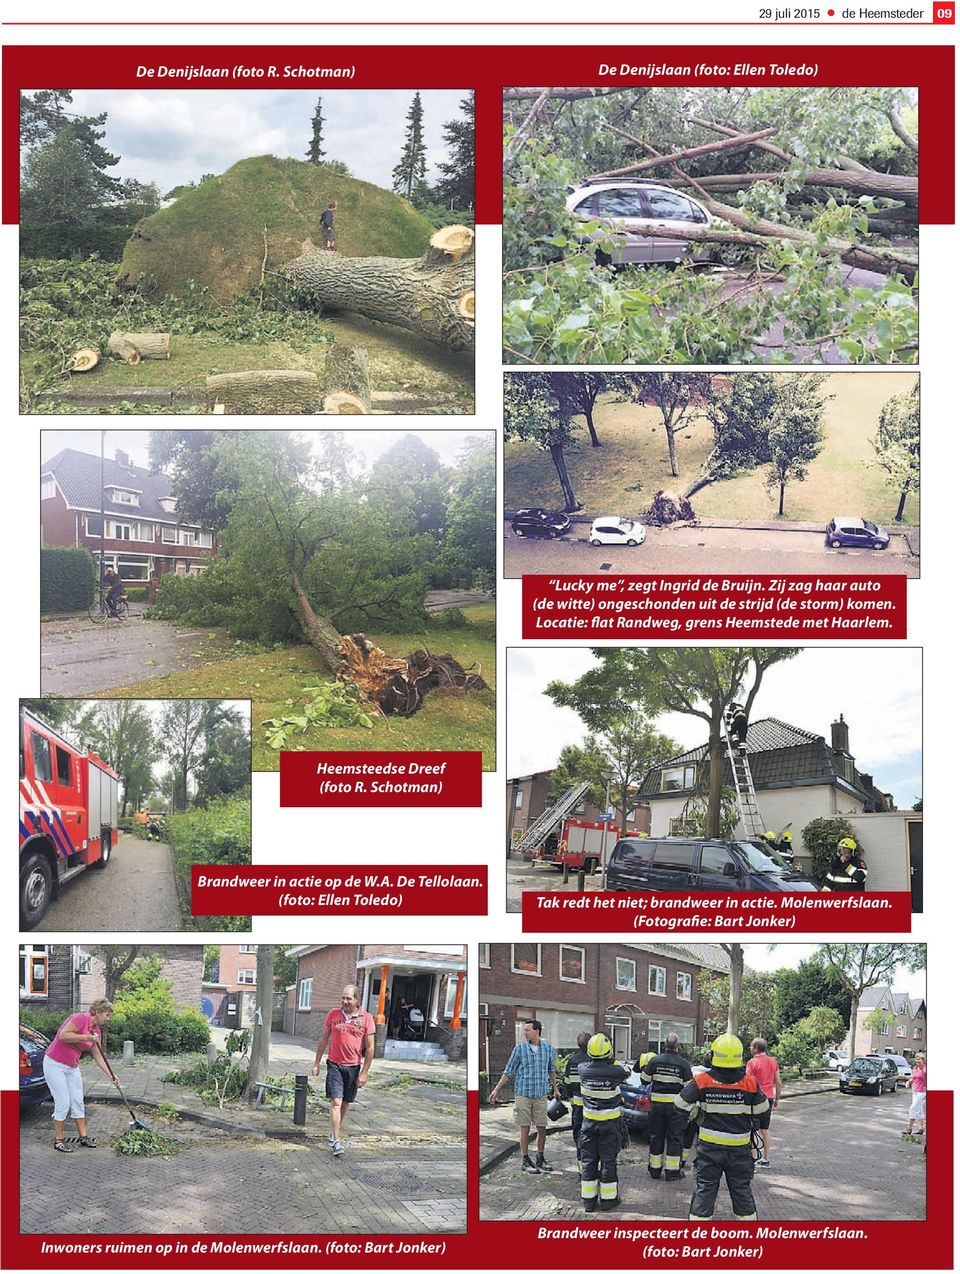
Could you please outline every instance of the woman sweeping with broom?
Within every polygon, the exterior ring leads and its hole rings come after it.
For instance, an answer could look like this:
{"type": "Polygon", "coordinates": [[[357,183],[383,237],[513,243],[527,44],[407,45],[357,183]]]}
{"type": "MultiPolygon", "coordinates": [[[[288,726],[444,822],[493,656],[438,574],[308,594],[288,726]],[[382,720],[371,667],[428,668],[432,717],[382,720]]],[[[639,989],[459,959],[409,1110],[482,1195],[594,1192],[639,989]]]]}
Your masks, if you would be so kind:
{"type": "Polygon", "coordinates": [[[101,1049],[101,1028],[105,1026],[113,1011],[113,1005],[107,999],[99,999],[92,1002],[88,1011],[73,1014],[62,1024],[44,1056],[43,1073],[54,1102],[55,1151],[71,1154],[73,1147],[64,1140],[64,1124],[69,1115],[75,1120],[81,1147],[96,1148],[99,1142],[87,1134],[82,1081],[79,1064],[81,1055],[90,1049],[97,1065],[118,1089],[120,1084],[108,1065],[101,1049]]]}

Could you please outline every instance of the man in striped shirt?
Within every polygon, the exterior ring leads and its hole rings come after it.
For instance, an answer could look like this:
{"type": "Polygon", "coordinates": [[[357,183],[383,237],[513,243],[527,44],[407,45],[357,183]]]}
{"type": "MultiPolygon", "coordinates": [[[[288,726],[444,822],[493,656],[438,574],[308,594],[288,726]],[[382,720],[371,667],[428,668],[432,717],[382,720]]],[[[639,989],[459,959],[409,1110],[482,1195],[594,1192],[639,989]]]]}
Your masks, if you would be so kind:
{"type": "Polygon", "coordinates": [[[700,1221],[712,1218],[721,1181],[725,1176],[736,1220],[756,1220],[757,1216],[752,1187],[754,1165],[751,1142],[753,1132],[770,1104],[756,1080],[743,1066],[743,1045],[738,1037],[730,1033],[719,1036],[713,1044],[711,1069],[695,1076],[675,1098],[676,1107],[699,1122],[699,1139],[695,1170],[695,1188],[690,1204],[689,1219],[700,1221]]]}
{"type": "Polygon", "coordinates": [[[514,1047],[499,1081],[489,1094],[488,1101],[492,1104],[508,1080],[513,1078],[515,1095],[514,1110],[514,1121],[518,1129],[522,1171],[534,1174],[552,1171],[544,1156],[546,1133],[548,1098],[559,1094],[556,1076],[556,1051],[553,1045],[541,1039],[542,1023],[535,1018],[524,1023],[524,1040],[514,1047]],[[532,1160],[529,1154],[529,1137],[531,1125],[536,1127],[537,1144],[536,1159],[532,1160]]]}

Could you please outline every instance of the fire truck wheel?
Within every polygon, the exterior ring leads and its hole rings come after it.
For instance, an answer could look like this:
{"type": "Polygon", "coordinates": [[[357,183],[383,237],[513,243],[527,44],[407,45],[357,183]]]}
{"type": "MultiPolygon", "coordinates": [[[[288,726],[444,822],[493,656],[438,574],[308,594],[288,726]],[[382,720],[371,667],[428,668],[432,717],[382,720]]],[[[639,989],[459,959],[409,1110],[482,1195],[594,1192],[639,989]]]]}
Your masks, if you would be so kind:
{"type": "Polygon", "coordinates": [[[20,911],[21,929],[26,930],[32,929],[44,916],[52,899],[53,889],[53,875],[49,860],[41,853],[35,852],[26,856],[21,866],[20,875],[20,911]]]}
{"type": "Polygon", "coordinates": [[[111,828],[103,828],[101,831],[101,847],[102,845],[101,857],[97,860],[96,866],[102,870],[107,864],[111,856],[112,851],[111,838],[111,828]]]}

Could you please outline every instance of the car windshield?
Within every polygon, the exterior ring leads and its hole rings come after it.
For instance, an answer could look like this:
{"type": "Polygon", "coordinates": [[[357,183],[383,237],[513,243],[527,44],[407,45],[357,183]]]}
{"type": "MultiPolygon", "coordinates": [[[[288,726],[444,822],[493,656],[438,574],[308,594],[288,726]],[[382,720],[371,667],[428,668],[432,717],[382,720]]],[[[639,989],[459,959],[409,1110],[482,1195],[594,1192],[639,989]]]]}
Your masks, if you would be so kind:
{"type": "Polygon", "coordinates": [[[870,532],[874,534],[878,534],[879,530],[878,526],[870,521],[864,520],[863,523],[864,527],[870,532]]]}
{"type": "Polygon", "coordinates": [[[641,1088],[645,1086],[644,1082],[641,1078],[640,1073],[630,1070],[626,1078],[623,1082],[623,1086],[631,1088],[641,1088]]]}
{"type": "Polygon", "coordinates": [[[619,522],[619,525],[622,529],[627,530],[631,529],[633,525],[633,521],[631,519],[621,518],[619,522]]]}
{"type": "Polygon", "coordinates": [[[751,871],[761,874],[784,874],[792,869],[791,865],[772,849],[765,844],[749,841],[735,843],[742,857],[751,871]]]}
{"type": "Polygon", "coordinates": [[[859,1075],[872,1075],[877,1073],[881,1067],[881,1063],[879,1059],[867,1058],[856,1058],[850,1067],[850,1072],[859,1075]]]}

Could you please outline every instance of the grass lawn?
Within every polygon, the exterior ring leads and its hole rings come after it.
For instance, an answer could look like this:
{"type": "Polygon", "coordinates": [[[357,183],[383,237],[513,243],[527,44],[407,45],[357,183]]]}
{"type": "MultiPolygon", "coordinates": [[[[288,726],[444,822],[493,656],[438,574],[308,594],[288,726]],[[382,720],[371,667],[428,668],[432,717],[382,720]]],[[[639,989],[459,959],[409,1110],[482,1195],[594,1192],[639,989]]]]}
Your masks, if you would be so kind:
{"type": "MultiPolygon", "coordinates": [[[[397,634],[369,632],[368,637],[391,654],[405,655],[422,645],[437,653],[449,653],[466,667],[476,664],[491,691],[474,692],[435,690],[429,693],[421,710],[412,718],[379,718],[371,730],[359,727],[318,729],[297,737],[306,749],[353,751],[382,750],[481,750],[483,770],[495,770],[496,713],[495,708],[495,609],[492,603],[464,610],[472,625],[466,629],[397,634]]],[[[299,699],[302,686],[320,676],[318,659],[311,646],[301,645],[224,659],[214,663],[121,687],[99,697],[142,698],[212,697],[252,699],[253,770],[274,771],[279,768],[279,754],[265,745],[262,723],[267,719],[285,714],[299,699]]]]}
{"type": "Polygon", "coordinates": [[[301,351],[281,342],[226,342],[211,333],[172,336],[170,360],[145,360],[133,367],[109,356],[92,372],[82,378],[83,385],[115,390],[154,387],[194,389],[201,394],[208,375],[255,370],[313,370],[323,378],[326,353],[331,340],[361,344],[368,350],[372,391],[397,392],[426,399],[455,397],[453,404],[444,403],[443,412],[473,413],[474,407],[474,376],[471,356],[447,352],[402,329],[347,315],[317,318],[318,341],[301,351]]]}
{"type": "MultiPolygon", "coordinates": [[[[882,406],[890,396],[912,388],[915,372],[857,372],[830,374],[826,388],[833,396],[824,410],[824,444],[805,481],[787,485],[784,520],[825,523],[839,513],[863,516],[889,526],[896,512],[900,493],[885,486],[871,445],[882,406]]],[[[629,403],[619,403],[609,394],[599,401],[594,420],[603,447],[592,448],[581,417],[581,450],[567,454],[567,462],[574,490],[589,513],[639,514],[648,508],[653,495],[660,489],[684,489],[692,483],[712,445],[712,428],[702,419],[677,436],[678,479],[670,476],[665,437],[658,410],[629,403]]],[[[535,505],[562,507],[562,497],[550,456],[531,443],[508,440],[504,447],[504,500],[506,509],[535,505]]],[[[702,517],[776,520],[777,492],[765,489],[763,468],[703,488],[692,499],[695,511],[702,517]]],[[[913,492],[906,502],[904,522],[915,526],[919,520],[919,496],[913,492]]]]}

